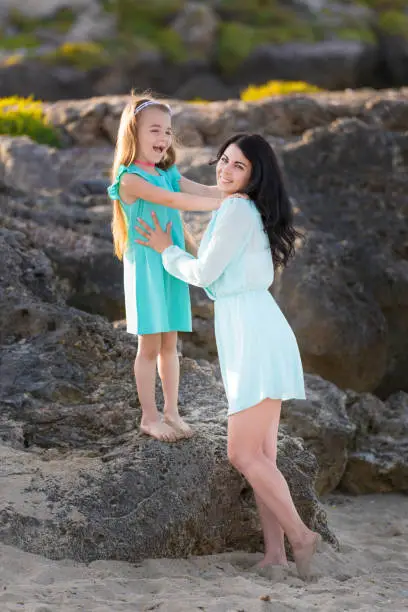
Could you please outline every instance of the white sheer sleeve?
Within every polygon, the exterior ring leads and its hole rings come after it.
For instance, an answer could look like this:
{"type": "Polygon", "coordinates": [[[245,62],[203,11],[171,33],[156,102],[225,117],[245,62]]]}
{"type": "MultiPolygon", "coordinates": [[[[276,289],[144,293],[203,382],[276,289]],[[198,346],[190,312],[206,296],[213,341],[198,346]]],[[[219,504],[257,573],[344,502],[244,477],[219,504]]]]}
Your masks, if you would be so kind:
{"type": "Polygon", "coordinates": [[[254,205],[248,200],[237,197],[231,197],[224,201],[215,221],[212,236],[205,251],[196,258],[174,245],[167,248],[162,254],[163,265],[170,274],[190,284],[201,287],[206,287],[210,285],[221,276],[227,266],[246,244],[255,226],[256,218],[252,209],[254,205]]]}

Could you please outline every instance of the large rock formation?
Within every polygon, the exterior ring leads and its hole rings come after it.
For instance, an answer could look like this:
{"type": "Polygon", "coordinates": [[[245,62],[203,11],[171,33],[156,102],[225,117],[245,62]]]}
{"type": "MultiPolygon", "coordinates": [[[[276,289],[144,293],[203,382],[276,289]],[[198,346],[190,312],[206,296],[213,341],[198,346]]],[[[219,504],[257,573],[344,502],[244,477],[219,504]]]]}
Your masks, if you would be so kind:
{"type": "Polygon", "coordinates": [[[306,446],[316,456],[319,467],[316,483],[316,489],[319,494],[327,493],[337,488],[352,494],[399,491],[408,493],[408,397],[406,393],[400,392],[394,394],[385,402],[370,394],[358,394],[354,392],[342,392],[334,385],[316,376],[306,375],[307,400],[303,401],[294,400],[284,403],[282,413],[282,430],[303,439],[306,446]]]}
{"type": "MultiPolygon", "coordinates": [[[[171,445],[140,437],[137,428],[139,413],[132,373],[135,346],[131,338],[102,319],[66,306],[59,290],[59,280],[54,276],[51,263],[44,253],[33,247],[28,235],[3,229],[0,233],[2,257],[0,273],[1,292],[0,430],[1,434],[2,492],[0,496],[0,536],[3,542],[55,558],[68,557],[86,561],[98,558],[133,560],[154,556],[179,556],[220,551],[229,546],[253,550],[260,547],[260,533],[250,492],[243,478],[229,466],[226,456],[226,403],[223,389],[211,365],[199,366],[188,358],[182,361],[181,409],[196,430],[196,438],[171,445]]],[[[317,469],[316,459],[296,439],[283,435],[279,442],[279,465],[289,481],[298,508],[306,522],[321,532],[333,545],[337,544],[326,523],[325,515],[316,498],[313,485],[317,469]]]]}
{"type": "Polygon", "coordinates": [[[356,435],[351,443],[347,466],[340,483],[341,489],[356,494],[379,492],[401,491],[408,492],[408,397],[406,393],[399,392],[390,396],[386,402],[382,402],[377,398],[368,394],[360,396],[349,394],[347,409],[350,420],[356,425],[356,435]]]}
{"type": "MultiPolygon", "coordinates": [[[[182,353],[199,360],[199,364],[183,358],[181,406],[201,434],[194,440],[164,449],[153,441],[140,439],[135,427],[138,411],[131,371],[135,348],[133,339],[94,314],[116,321],[124,316],[121,265],[113,258],[109,224],[111,205],[106,196],[115,132],[125,98],[117,97],[49,105],[47,115],[64,136],[65,148],[57,151],[34,144],[28,139],[0,138],[0,208],[3,237],[1,336],[2,342],[1,383],[3,456],[11,480],[20,472],[17,490],[25,492],[11,502],[4,499],[2,533],[5,540],[56,556],[57,534],[63,544],[61,554],[84,558],[113,555],[117,542],[121,558],[137,558],[132,549],[155,555],[220,550],[226,545],[254,548],[259,545],[259,531],[246,483],[227,465],[225,454],[225,402],[216,365],[201,360],[216,357],[211,303],[200,289],[192,289],[194,332],[182,337],[182,353]],[[160,461],[169,473],[176,452],[178,473],[160,489],[167,500],[178,490],[173,514],[165,515],[160,505],[153,525],[142,511],[156,485],[146,475],[158,473],[160,461]],[[83,470],[78,477],[69,478],[65,467],[69,461],[83,470]],[[202,494],[185,510],[203,472],[202,494]],[[106,517],[128,516],[123,527],[114,522],[111,532],[106,517]],[[146,538],[132,539],[137,530],[136,519],[141,521],[146,538]],[[189,471],[188,456],[195,456],[197,471],[189,471]],[[141,500],[140,512],[130,513],[133,500],[141,500]],[[92,505],[84,483],[101,504],[92,505]],[[171,527],[162,534],[163,515],[171,527]],[[242,523],[249,538],[242,540],[242,523]],[[210,511],[211,529],[205,518],[210,511]]],[[[175,128],[184,136],[178,162],[182,172],[193,179],[212,184],[215,170],[208,164],[221,140],[236,130],[259,131],[277,148],[294,202],[296,222],[305,235],[294,261],[275,281],[273,292],[297,334],[306,370],[307,401],[284,405],[280,461],[305,519],[326,529],[313,493],[313,478],[319,494],[340,487],[354,493],[377,490],[406,490],[406,461],[405,402],[407,339],[407,164],[408,100],[406,90],[393,92],[296,96],[254,103],[233,102],[204,105],[173,104],[175,128]],[[386,402],[367,394],[358,395],[348,390],[376,392],[386,402]],[[292,435],[303,438],[305,446],[292,440],[292,435]]],[[[185,214],[184,221],[199,241],[209,215],[185,214]]]]}
{"type": "MultiPolygon", "coordinates": [[[[321,375],[343,388],[378,392],[382,397],[407,387],[406,366],[408,327],[408,288],[406,185],[408,102],[406,90],[395,92],[305,96],[271,99],[252,104],[234,102],[199,105],[173,104],[175,128],[186,146],[179,153],[179,169],[193,179],[212,184],[215,170],[207,162],[214,157],[217,145],[232,132],[239,130],[258,131],[271,140],[281,158],[295,202],[296,222],[304,231],[306,239],[299,244],[297,257],[283,274],[278,274],[272,291],[297,333],[306,371],[321,375]]],[[[67,303],[117,320],[124,316],[121,267],[113,258],[109,228],[110,206],[104,194],[118,121],[126,99],[117,97],[73,103],[58,103],[47,108],[47,116],[62,133],[67,144],[81,146],[57,151],[31,143],[26,139],[0,139],[0,176],[8,189],[18,189],[20,194],[9,195],[8,206],[3,208],[3,224],[17,230],[29,225],[32,241],[47,253],[63,281],[67,303]],[[52,223],[51,233],[44,225],[52,223]]],[[[201,290],[193,291],[194,333],[183,338],[188,356],[213,358],[215,354],[211,304],[201,290]]],[[[184,215],[189,230],[199,242],[209,215],[184,215]]]]}

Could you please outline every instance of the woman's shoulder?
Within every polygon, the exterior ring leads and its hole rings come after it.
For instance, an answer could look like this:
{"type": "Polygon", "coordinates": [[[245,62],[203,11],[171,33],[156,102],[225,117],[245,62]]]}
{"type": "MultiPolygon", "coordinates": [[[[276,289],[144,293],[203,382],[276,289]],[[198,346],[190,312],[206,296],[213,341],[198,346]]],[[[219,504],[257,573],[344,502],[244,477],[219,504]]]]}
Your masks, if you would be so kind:
{"type": "Polygon", "coordinates": [[[254,201],[245,194],[239,193],[235,193],[226,197],[223,201],[221,207],[225,209],[230,209],[256,211],[256,207],[254,201]]]}

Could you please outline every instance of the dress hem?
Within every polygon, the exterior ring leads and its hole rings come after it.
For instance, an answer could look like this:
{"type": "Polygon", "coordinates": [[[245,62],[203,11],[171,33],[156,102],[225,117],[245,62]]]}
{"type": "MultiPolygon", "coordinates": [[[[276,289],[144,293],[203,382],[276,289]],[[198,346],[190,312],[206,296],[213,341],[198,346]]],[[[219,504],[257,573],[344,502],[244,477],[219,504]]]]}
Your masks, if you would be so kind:
{"type": "Polygon", "coordinates": [[[301,397],[299,393],[295,393],[291,394],[283,394],[279,397],[273,396],[271,395],[267,395],[261,398],[255,403],[243,407],[239,407],[234,409],[228,409],[228,414],[227,412],[228,417],[243,411],[248,410],[252,408],[266,399],[285,401],[290,400],[306,400],[306,395],[303,393],[301,397]]]}
{"type": "Polygon", "coordinates": [[[153,331],[144,331],[132,330],[128,329],[126,330],[128,334],[135,335],[151,335],[161,333],[177,332],[184,333],[190,333],[192,332],[192,328],[179,328],[175,329],[161,329],[153,331]]]}

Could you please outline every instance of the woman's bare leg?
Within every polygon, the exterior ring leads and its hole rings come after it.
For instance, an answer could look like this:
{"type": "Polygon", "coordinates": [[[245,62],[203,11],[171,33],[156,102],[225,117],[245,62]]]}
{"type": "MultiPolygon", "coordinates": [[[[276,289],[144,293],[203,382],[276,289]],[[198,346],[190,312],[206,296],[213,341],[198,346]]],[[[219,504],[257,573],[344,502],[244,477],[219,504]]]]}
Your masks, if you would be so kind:
{"type": "Polygon", "coordinates": [[[271,427],[278,428],[281,400],[266,399],[255,406],[232,415],[228,418],[228,455],[231,462],[246,478],[253,488],[256,494],[273,514],[288,537],[299,573],[305,578],[308,574],[312,557],[315,551],[319,535],[313,532],[304,524],[295,507],[286,480],[278,469],[276,463],[265,454],[264,447],[265,431],[270,431],[271,427]]]}
{"type": "Polygon", "coordinates": [[[161,344],[161,334],[151,334],[138,337],[138,349],[134,366],[134,370],[138,395],[142,411],[142,417],[140,427],[141,432],[163,441],[170,442],[177,440],[177,434],[173,429],[163,422],[157,409],[155,398],[156,364],[161,344]]]}
{"type": "MultiPolygon", "coordinates": [[[[255,496],[256,502],[258,509],[264,535],[265,553],[264,557],[257,567],[263,567],[269,565],[282,565],[286,566],[288,564],[284,542],[284,533],[275,515],[264,503],[256,493],[255,496]]],[[[264,439],[263,446],[264,453],[272,462],[276,463],[277,453],[277,441],[280,412],[280,405],[279,408],[279,415],[278,419],[274,420],[264,439]]]]}
{"type": "Polygon", "coordinates": [[[161,344],[158,357],[158,369],[160,378],[162,383],[164,399],[164,421],[175,430],[179,437],[191,437],[193,433],[189,425],[180,417],[178,409],[179,375],[180,371],[177,350],[177,332],[169,332],[161,334],[161,344]]]}

